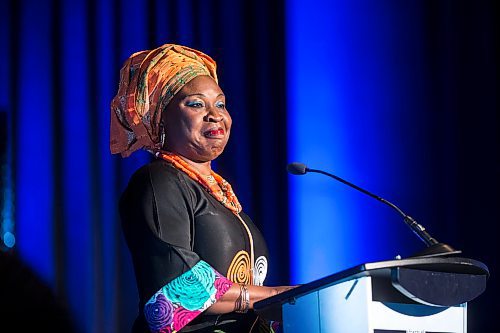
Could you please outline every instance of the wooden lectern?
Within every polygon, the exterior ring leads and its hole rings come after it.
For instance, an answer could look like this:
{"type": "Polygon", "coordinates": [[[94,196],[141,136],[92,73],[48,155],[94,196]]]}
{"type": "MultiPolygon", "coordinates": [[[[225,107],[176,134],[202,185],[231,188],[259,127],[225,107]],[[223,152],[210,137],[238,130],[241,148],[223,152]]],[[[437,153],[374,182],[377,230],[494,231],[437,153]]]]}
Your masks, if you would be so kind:
{"type": "Polygon", "coordinates": [[[265,318],[282,321],[284,333],[306,332],[311,333],[425,333],[467,333],[467,303],[481,294],[485,289],[489,274],[487,266],[477,260],[455,257],[415,257],[406,259],[394,260],[363,264],[320,279],[259,302],[254,305],[255,311],[265,318]]]}

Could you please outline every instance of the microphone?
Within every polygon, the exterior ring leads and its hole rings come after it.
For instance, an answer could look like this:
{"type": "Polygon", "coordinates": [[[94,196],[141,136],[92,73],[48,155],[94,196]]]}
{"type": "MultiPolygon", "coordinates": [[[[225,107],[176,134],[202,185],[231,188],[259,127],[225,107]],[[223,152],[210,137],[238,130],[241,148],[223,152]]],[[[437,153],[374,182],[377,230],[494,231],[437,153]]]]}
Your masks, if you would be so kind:
{"type": "Polygon", "coordinates": [[[328,176],[365,194],[387,205],[397,211],[402,216],[404,221],[409,228],[426,244],[427,248],[414,255],[415,257],[426,256],[437,256],[461,253],[461,251],[453,249],[451,246],[439,242],[429,234],[423,226],[418,223],[410,216],[406,214],[398,207],[392,203],[360,187],[337,176],[321,170],[313,169],[308,168],[305,164],[297,162],[289,163],[286,168],[289,173],[293,175],[303,175],[309,172],[318,173],[328,176]]]}

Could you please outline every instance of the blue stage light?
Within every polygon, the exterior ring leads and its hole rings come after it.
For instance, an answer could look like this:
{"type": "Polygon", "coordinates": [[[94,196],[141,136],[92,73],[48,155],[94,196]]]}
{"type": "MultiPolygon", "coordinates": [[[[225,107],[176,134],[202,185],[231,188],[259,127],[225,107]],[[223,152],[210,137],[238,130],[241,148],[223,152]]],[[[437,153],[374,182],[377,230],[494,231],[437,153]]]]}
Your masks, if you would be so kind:
{"type": "Polygon", "coordinates": [[[14,246],[16,241],[15,240],[15,235],[10,232],[6,232],[3,236],[3,241],[5,246],[9,248],[15,247],[14,246]]]}
{"type": "MultiPolygon", "coordinates": [[[[287,3],[287,86],[289,162],[300,161],[315,169],[323,169],[360,185],[407,208],[402,199],[406,188],[414,189],[413,195],[417,195],[423,173],[413,161],[422,153],[418,144],[419,111],[425,106],[420,95],[422,83],[422,24],[418,14],[419,6],[417,2],[317,1],[292,0],[287,3]]],[[[320,175],[312,174],[299,177],[290,175],[290,214],[291,274],[293,283],[304,283],[363,262],[389,259],[408,248],[404,238],[410,234],[394,212],[366,196],[320,175]]]]}

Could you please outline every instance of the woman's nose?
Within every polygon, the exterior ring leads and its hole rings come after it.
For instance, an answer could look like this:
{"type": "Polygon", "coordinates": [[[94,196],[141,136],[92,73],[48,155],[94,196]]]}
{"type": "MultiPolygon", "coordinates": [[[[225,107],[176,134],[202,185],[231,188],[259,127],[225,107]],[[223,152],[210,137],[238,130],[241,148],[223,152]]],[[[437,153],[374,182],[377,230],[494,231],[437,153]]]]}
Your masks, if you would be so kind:
{"type": "Polygon", "coordinates": [[[211,122],[219,122],[223,121],[223,117],[221,113],[214,107],[210,107],[207,114],[205,117],[206,117],[206,121],[211,122]]]}

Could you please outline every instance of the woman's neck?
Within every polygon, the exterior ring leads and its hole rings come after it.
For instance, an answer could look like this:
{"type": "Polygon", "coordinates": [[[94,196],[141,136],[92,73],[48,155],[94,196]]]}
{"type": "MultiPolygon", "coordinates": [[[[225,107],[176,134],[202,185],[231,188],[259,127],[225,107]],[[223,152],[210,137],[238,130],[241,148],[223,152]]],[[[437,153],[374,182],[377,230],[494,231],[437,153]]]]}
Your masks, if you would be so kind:
{"type": "Polygon", "coordinates": [[[207,176],[211,175],[211,170],[212,172],[211,165],[211,161],[202,162],[198,162],[191,160],[188,158],[179,154],[178,155],[178,156],[195,169],[202,175],[207,176]]]}

